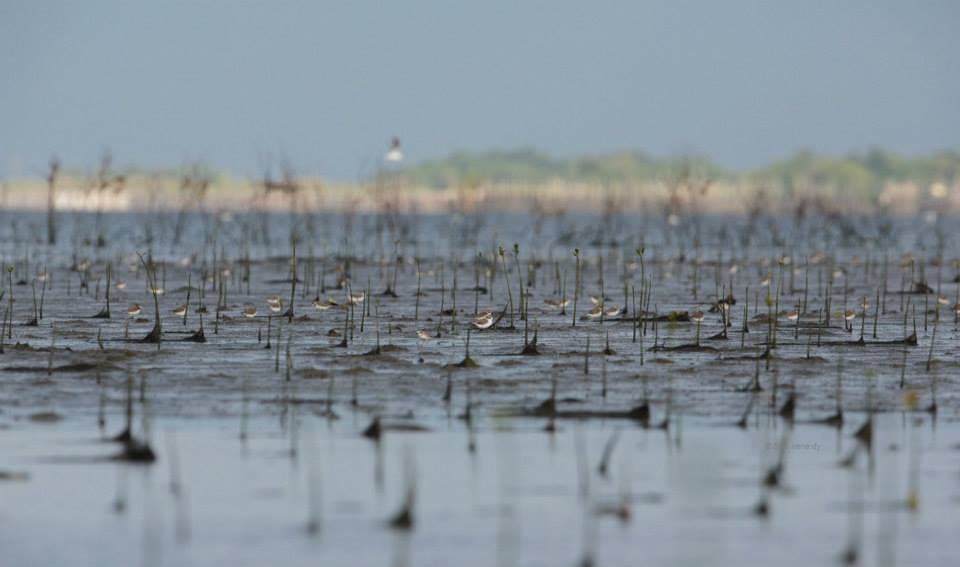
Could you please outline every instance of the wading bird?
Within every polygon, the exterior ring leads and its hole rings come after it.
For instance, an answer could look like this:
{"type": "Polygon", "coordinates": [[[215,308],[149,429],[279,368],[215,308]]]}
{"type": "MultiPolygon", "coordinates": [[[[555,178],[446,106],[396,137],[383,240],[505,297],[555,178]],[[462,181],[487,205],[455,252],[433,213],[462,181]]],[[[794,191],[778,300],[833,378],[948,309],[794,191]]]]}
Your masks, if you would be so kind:
{"type": "Polygon", "coordinates": [[[488,329],[494,324],[493,312],[481,312],[473,319],[472,323],[474,327],[480,330],[488,329]]]}

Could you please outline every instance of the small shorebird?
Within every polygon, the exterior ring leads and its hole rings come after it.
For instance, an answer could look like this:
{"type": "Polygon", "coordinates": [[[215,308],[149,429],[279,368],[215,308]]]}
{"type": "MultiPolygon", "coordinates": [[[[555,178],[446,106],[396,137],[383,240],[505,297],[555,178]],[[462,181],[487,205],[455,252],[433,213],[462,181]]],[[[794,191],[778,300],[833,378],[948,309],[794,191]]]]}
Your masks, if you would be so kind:
{"type": "Polygon", "coordinates": [[[243,315],[248,318],[252,318],[256,316],[257,314],[257,308],[254,306],[247,306],[243,311],[243,315]]]}
{"type": "Polygon", "coordinates": [[[350,304],[355,305],[361,303],[365,300],[365,292],[362,291],[357,293],[351,293],[349,299],[350,304]]]}
{"type": "Polygon", "coordinates": [[[856,317],[856,311],[848,309],[844,311],[843,316],[848,328],[848,330],[852,330],[853,321],[856,317]]]}
{"type": "Polygon", "coordinates": [[[118,281],[115,285],[116,289],[121,290],[123,290],[127,288],[127,283],[124,281],[118,281]]]}
{"type": "Polygon", "coordinates": [[[603,307],[602,303],[598,303],[595,307],[586,314],[586,317],[593,319],[597,319],[603,315],[603,307]]]}
{"type": "Polygon", "coordinates": [[[937,300],[940,305],[949,305],[949,300],[946,296],[941,295],[939,296],[938,296],[937,300]]]}
{"type": "Polygon", "coordinates": [[[426,341],[434,337],[427,331],[425,330],[417,330],[417,334],[418,338],[424,341],[426,341]]]}
{"type": "Polygon", "coordinates": [[[188,305],[184,304],[173,309],[173,313],[178,316],[182,316],[181,317],[185,315],[187,311],[187,306],[188,305]]]}
{"type": "Polygon", "coordinates": [[[608,317],[614,317],[618,316],[623,312],[622,308],[615,306],[606,309],[604,314],[608,317]]]}
{"type": "Polygon", "coordinates": [[[472,323],[474,327],[480,330],[488,329],[493,325],[494,321],[493,313],[488,311],[479,313],[473,320],[472,323]]]}
{"type": "Polygon", "coordinates": [[[282,310],[282,301],[279,296],[275,295],[267,298],[266,302],[272,312],[277,313],[282,310]]]}
{"type": "Polygon", "coordinates": [[[334,306],[339,305],[331,299],[327,298],[328,299],[322,300],[317,299],[313,301],[313,306],[319,311],[325,311],[334,306]]]}
{"type": "Polygon", "coordinates": [[[770,285],[771,281],[771,277],[770,273],[767,273],[760,281],[760,286],[763,287],[767,287],[770,285]]]}
{"type": "Polygon", "coordinates": [[[142,312],[142,308],[140,304],[135,303],[130,305],[127,311],[128,316],[132,317],[136,317],[138,315],[142,312]]]}
{"type": "Polygon", "coordinates": [[[561,309],[565,307],[570,303],[570,299],[552,299],[548,298],[544,299],[544,303],[548,306],[555,309],[561,309]]]}
{"type": "Polygon", "coordinates": [[[799,306],[798,304],[798,309],[786,313],[786,318],[790,321],[795,322],[795,329],[794,338],[796,341],[799,337],[799,321],[800,315],[799,306]]]}
{"type": "Polygon", "coordinates": [[[150,288],[150,290],[153,294],[158,295],[162,295],[165,293],[165,289],[161,287],[153,287],[155,288],[150,288]]]}

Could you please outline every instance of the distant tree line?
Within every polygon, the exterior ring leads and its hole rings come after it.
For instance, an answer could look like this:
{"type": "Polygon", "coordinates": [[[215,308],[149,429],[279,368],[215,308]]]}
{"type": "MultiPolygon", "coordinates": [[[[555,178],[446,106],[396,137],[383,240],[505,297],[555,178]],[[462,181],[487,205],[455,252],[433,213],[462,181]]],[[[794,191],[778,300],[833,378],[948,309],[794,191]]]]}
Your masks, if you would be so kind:
{"type": "Polygon", "coordinates": [[[676,176],[678,171],[695,171],[698,176],[716,181],[741,182],[765,186],[771,191],[789,196],[809,188],[829,186],[862,196],[877,195],[888,182],[912,182],[924,187],[938,181],[950,185],[960,179],[960,152],[946,151],[920,157],[907,157],[879,149],[837,157],[802,151],[758,169],[739,171],[724,168],[708,159],[697,157],[658,158],[639,151],[629,151],[569,158],[558,158],[531,148],[477,152],[459,152],[442,159],[424,161],[407,168],[403,173],[410,183],[435,187],[481,184],[487,182],[541,183],[556,179],[594,183],[641,183],[668,180],[676,176]]]}

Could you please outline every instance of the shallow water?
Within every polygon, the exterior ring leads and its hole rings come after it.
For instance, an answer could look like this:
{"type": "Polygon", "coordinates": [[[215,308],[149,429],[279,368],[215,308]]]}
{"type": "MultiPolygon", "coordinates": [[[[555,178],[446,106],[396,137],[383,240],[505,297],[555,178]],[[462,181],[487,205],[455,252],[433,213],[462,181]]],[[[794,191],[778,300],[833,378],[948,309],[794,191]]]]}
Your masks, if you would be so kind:
{"type": "Polygon", "coordinates": [[[97,247],[94,215],[61,215],[61,245],[43,245],[44,217],[21,212],[2,231],[2,257],[15,266],[13,327],[0,360],[0,471],[14,476],[0,482],[0,564],[175,565],[349,564],[354,565],[558,565],[593,556],[596,564],[830,564],[853,542],[864,564],[947,564],[960,553],[951,521],[960,506],[957,326],[951,307],[936,304],[937,294],[900,294],[910,280],[924,280],[954,304],[956,221],[851,219],[764,219],[748,232],[744,219],[706,217],[677,229],[650,217],[572,215],[547,219],[521,215],[396,216],[378,230],[377,216],[328,214],[294,218],[301,236],[294,321],[270,317],[266,296],[290,296],[289,215],[190,216],[178,245],[173,245],[174,214],[109,214],[101,220],[105,246],[97,247]],[[694,322],[664,322],[635,332],[631,317],[579,320],[603,285],[608,305],[624,306],[624,281],[640,290],[640,269],[633,248],[645,245],[644,273],[653,283],[650,312],[705,310],[731,287],[736,298],[726,339],[708,340],[723,329],[719,315],[708,312],[700,328],[700,349],[671,349],[698,341],[694,322]],[[518,242],[523,279],[530,282],[528,320],[470,333],[470,354],[480,367],[459,369],[474,309],[501,312],[520,288],[509,247],[518,242]],[[121,446],[103,440],[123,429],[127,379],[134,383],[134,433],[151,441],[159,459],[150,466],[108,460],[121,446]],[[163,344],[138,343],[153,327],[153,305],[134,251],[150,251],[161,267],[163,344]],[[347,301],[336,281],[350,273],[350,292],[371,291],[353,310],[353,338],[342,348],[347,310],[314,310],[314,295],[347,301]],[[205,280],[204,344],[181,341],[200,326],[197,287],[215,256],[227,291],[218,321],[214,282],[205,280]],[[543,301],[573,294],[573,247],[581,248],[585,271],[576,324],[543,301]],[[828,275],[837,269],[831,310],[857,309],[852,329],[818,323],[828,275]],[[808,305],[799,325],[779,316],[776,347],[766,359],[768,325],[755,315],[792,309],[803,299],[805,280],[808,305]],[[406,477],[416,479],[415,527],[407,533],[386,526],[404,498],[406,477]],[[853,436],[870,409],[875,426],[870,452],[859,452],[851,469],[837,465],[861,444],[853,436]],[[49,272],[42,320],[32,327],[32,275],[49,272]],[[106,263],[127,288],[111,288],[111,319],[90,318],[105,306],[106,263]],[[475,269],[475,253],[495,258],[497,243],[506,247],[505,267],[475,269]],[[388,427],[423,431],[386,431],[378,444],[360,435],[376,416],[388,427]],[[764,489],[762,480],[784,448],[782,486],[764,489]],[[604,478],[596,471],[613,431],[620,431],[604,478]],[[794,393],[798,400],[793,426],[775,412],[794,393]],[[392,279],[394,241],[399,257],[395,298],[379,294],[392,279]],[[645,402],[650,406],[650,421],[617,417],[645,402]],[[535,410],[556,388],[556,419],[535,410]],[[188,275],[192,286],[187,323],[170,311],[186,301],[188,275]],[[766,307],[759,282],[768,273],[776,302],[766,307]],[[835,413],[844,410],[843,428],[811,423],[835,413]],[[873,311],[884,273],[887,281],[874,333],[873,311]],[[417,307],[415,257],[421,258],[423,292],[417,307]],[[536,332],[540,356],[518,354],[536,332]],[[629,522],[599,511],[621,506],[630,511],[629,522]],[[128,318],[125,309],[134,301],[144,307],[138,318],[128,318]],[[312,500],[319,530],[307,533],[312,500]],[[765,519],[752,511],[761,500],[770,503],[765,519]],[[762,392],[743,391],[756,373],[762,392]],[[906,506],[911,489],[920,496],[915,511],[906,506]],[[891,344],[914,332],[918,345],[891,344]],[[240,279],[249,257],[251,289],[240,279]],[[240,313],[249,304],[259,310],[251,320],[240,313]],[[789,254],[795,273],[775,260],[789,254]],[[746,302],[750,333],[741,333],[746,302]],[[868,297],[866,324],[858,303],[868,297]]]}
{"type": "Polygon", "coordinates": [[[264,564],[439,565],[569,565],[591,548],[599,565],[639,561],[672,565],[712,563],[808,565],[833,563],[855,532],[861,529],[865,564],[948,565],[960,550],[953,534],[960,489],[956,422],[904,426],[901,415],[879,417],[873,473],[838,468],[837,463],[856,442],[824,426],[796,426],[789,436],[784,487],[771,491],[769,519],[757,518],[750,510],[762,498],[761,478],[776,456],[784,429],[765,418],[748,431],[685,420],[679,433],[624,428],[604,479],[595,471],[613,423],[567,424],[551,435],[510,420],[484,422],[476,436],[476,453],[466,451],[467,435],[458,423],[428,422],[430,433],[388,433],[379,446],[356,433],[364,421],[349,413],[334,423],[310,415],[292,416],[300,422],[296,458],[290,458],[290,434],[277,419],[252,419],[246,443],[240,441],[233,421],[157,419],[152,426],[163,459],[152,467],[104,463],[52,462],[59,459],[110,455],[115,449],[89,433],[89,424],[70,420],[51,426],[17,426],[5,432],[3,467],[30,471],[29,481],[0,484],[4,502],[0,540],[7,565],[58,564],[83,565],[260,565],[264,564]],[[413,456],[417,473],[416,529],[407,535],[386,528],[402,497],[402,462],[406,452],[413,456]],[[922,450],[920,507],[915,513],[904,509],[912,450],[922,450]],[[576,442],[581,436],[589,468],[588,497],[580,495],[576,442]],[[311,475],[319,492],[319,532],[307,533],[311,475]],[[625,495],[630,504],[630,521],[586,513],[621,502],[625,495]],[[172,453],[179,463],[179,496],[170,493],[172,453]],[[377,459],[382,459],[383,482],[377,482],[377,459]],[[118,497],[126,503],[122,514],[113,509],[118,497]]]}

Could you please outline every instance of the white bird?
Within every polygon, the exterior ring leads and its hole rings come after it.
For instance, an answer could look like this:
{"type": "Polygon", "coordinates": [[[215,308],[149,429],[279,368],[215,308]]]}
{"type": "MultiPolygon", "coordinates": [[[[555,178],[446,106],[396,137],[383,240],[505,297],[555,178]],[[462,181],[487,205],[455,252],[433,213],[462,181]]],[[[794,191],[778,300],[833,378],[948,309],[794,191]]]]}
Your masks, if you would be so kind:
{"type": "Polygon", "coordinates": [[[404,156],[401,143],[398,137],[394,136],[391,140],[389,149],[385,155],[385,159],[387,162],[398,163],[404,160],[404,156]]]}

